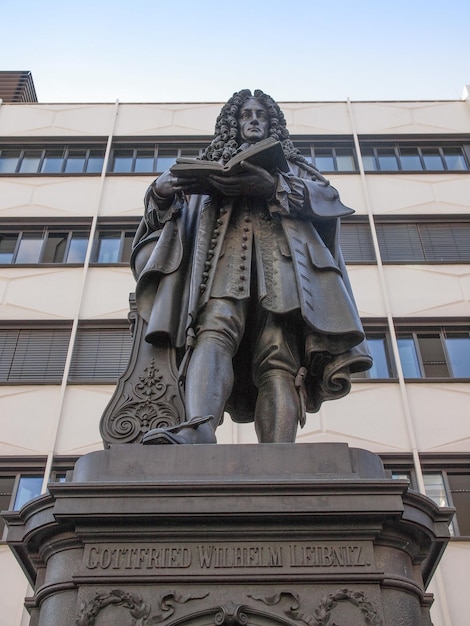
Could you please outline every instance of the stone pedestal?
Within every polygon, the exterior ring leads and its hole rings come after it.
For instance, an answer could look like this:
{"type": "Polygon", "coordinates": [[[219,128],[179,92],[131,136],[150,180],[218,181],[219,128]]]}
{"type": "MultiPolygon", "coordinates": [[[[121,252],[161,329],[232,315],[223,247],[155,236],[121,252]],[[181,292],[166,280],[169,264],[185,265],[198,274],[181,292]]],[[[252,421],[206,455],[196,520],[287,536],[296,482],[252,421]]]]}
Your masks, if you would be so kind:
{"type": "Polygon", "coordinates": [[[33,585],[35,594],[26,601],[31,614],[31,626],[105,626],[204,625],[363,626],[430,625],[429,609],[432,599],[424,590],[447,543],[451,511],[437,508],[429,499],[408,490],[407,482],[388,479],[378,456],[340,444],[155,446],[121,445],[80,458],[68,482],[50,485],[50,493],[26,505],[20,512],[7,512],[8,542],[33,585]]]}

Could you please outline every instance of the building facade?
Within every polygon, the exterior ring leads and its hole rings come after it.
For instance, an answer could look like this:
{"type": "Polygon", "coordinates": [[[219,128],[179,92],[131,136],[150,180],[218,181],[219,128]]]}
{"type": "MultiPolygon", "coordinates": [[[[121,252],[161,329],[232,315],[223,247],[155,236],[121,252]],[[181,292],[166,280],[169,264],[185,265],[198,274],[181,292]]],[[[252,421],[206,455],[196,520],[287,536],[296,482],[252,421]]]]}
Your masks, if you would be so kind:
{"type": "MultiPolygon", "coordinates": [[[[413,488],[457,509],[451,529],[452,538],[431,585],[436,598],[432,611],[435,626],[463,626],[467,623],[465,600],[470,553],[470,94],[467,90],[461,100],[389,102],[281,102],[294,143],[330,180],[356,214],[342,223],[342,244],[353,289],[374,358],[373,370],[355,379],[349,397],[323,405],[298,434],[297,442],[343,442],[378,453],[394,476],[408,478],[413,488]]],[[[132,239],[143,210],[143,196],[150,182],[180,155],[197,156],[211,136],[221,103],[56,104],[2,102],[0,109],[0,509],[14,509],[46,490],[48,481],[62,480],[79,456],[102,448],[98,421],[115,388],[117,376],[125,369],[131,344],[128,325],[129,297],[135,286],[128,264],[132,239]]],[[[26,580],[4,541],[0,545],[0,626],[26,626],[29,620],[22,601],[28,593],[26,580]]],[[[239,425],[227,418],[217,432],[220,444],[256,442],[253,425],[239,425]]]]}

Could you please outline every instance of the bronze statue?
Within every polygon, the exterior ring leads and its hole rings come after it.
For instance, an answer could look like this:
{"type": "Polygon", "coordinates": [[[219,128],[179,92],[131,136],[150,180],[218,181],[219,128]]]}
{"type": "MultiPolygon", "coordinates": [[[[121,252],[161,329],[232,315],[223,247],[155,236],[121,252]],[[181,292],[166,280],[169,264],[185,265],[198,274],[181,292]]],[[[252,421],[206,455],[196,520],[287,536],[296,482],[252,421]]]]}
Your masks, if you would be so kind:
{"type": "Polygon", "coordinates": [[[143,443],[216,443],[215,431],[227,410],[235,422],[254,421],[259,442],[294,442],[298,426],[304,424],[306,411],[317,412],[323,401],[342,397],[350,391],[350,373],[370,368],[371,360],[338,243],[340,218],[354,212],[342,204],[337,192],[291,143],[283,113],[273,99],[261,91],[241,90],[226,102],[217,120],[214,139],[202,154],[201,161],[225,164],[238,157],[238,167],[229,172],[211,170],[199,175],[172,167],[151,184],[145,199],[146,213],[136,235],[132,264],[137,281],[136,296],[138,310],[148,324],[145,340],[151,343],[168,342],[176,355],[186,414],[178,426],[150,430],[143,438],[143,443]],[[288,166],[259,165],[238,156],[268,138],[280,143],[288,166]]]}

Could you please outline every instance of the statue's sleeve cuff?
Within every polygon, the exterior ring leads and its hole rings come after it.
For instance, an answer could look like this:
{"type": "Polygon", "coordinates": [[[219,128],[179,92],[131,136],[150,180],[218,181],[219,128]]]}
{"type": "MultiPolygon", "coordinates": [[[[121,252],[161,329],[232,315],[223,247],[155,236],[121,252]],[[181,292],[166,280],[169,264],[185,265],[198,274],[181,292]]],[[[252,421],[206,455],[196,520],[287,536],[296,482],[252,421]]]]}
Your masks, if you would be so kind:
{"type": "Polygon", "coordinates": [[[305,188],[301,180],[292,174],[288,173],[280,173],[276,176],[277,184],[273,195],[269,202],[270,209],[271,213],[278,213],[282,215],[289,215],[294,217],[303,214],[304,203],[305,199],[305,188]]]}
{"type": "Polygon", "coordinates": [[[157,199],[157,213],[159,221],[163,224],[173,218],[180,214],[184,204],[184,194],[181,192],[177,192],[172,198],[162,199],[163,200],[161,204],[159,199],[157,199]]]}
{"type": "Polygon", "coordinates": [[[153,186],[151,186],[148,191],[145,198],[146,216],[148,221],[157,223],[159,227],[174,217],[180,214],[184,203],[184,196],[180,191],[167,199],[157,194],[153,186]]]}

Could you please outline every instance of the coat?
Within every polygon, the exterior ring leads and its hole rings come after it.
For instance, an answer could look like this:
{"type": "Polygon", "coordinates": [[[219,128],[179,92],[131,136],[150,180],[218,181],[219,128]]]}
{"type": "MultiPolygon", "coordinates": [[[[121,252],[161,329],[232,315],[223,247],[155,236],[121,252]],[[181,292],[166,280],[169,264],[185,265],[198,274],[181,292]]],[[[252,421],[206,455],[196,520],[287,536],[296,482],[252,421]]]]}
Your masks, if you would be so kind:
{"type": "MultiPolygon", "coordinates": [[[[290,175],[280,175],[275,198],[268,202],[269,213],[282,225],[283,255],[289,257],[290,272],[294,275],[297,298],[296,302],[304,327],[306,376],[304,384],[307,411],[317,412],[323,401],[342,397],[350,391],[350,373],[368,369],[372,364],[339,245],[339,219],[354,212],[341,203],[336,189],[305,176],[305,172],[292,165],[290,175]]],[[[148,323],[146,340],[152,343],[167,341],[183,361],[184,349],[190,347],[198,312],[213,292],[215,272],[209,269],[227,261],[222,259],[236,201],[224,201],[202,195],[176,196],[171,207],[162,207],[147,193],[145,215],[136,234],[131,262],[137,280],[136,300],[139,313],[148,323]]],[[[256,394],[250,373],[251,356],[249,342],[242,342],[234,361],[235,384],[227,409],[235,421],[252,421],[256,394]]],[[[291,300],[287,296],[278,303],[278,313],[288,313],[292,308],[291,300]]],[[[234,293],[226,293],[227,297],[241,297],[234,293]]]]}

